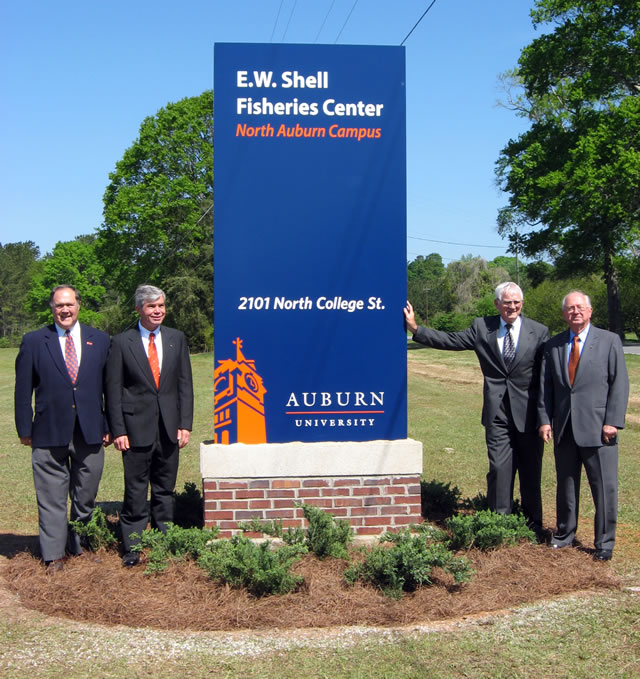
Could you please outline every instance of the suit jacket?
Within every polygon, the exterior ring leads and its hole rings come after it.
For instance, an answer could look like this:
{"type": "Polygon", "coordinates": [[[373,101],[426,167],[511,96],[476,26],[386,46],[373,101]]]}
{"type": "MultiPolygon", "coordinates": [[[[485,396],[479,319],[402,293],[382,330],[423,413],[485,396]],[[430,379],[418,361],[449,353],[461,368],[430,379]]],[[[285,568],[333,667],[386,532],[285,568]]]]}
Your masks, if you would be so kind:
{"type": "Polygon", "coordinates": [[[107,334],[91,327],[80,324],[82,347],[77,383],[73,385],[68,374],[55,325],[51,325],[26,334],[23,338],[16,362],[15,409],[16,426],[19,437],[32,437],[32,447],[48,448],[67,445],[72,440],[76,416],[86,442],[90,445],[101,443],[106,429],[103,406],[103,374],[109,346],[109,338],[107,334]],[[35,390],[35,415],[32,405],[32,395],[35,390]]]}
{"type": "Polygon", "coordinates": [[[550,335],[547,327],[521,315],[521,326],[516,355],[510,367],[506,367],[497,342],[497,337],[500,326],[500,315],[476,318],[469,329],[459,332],[443,332],[420,326],[414,336],[414,340],[429,347],[445,350],[475,350],[484,377],[482,423],[486,428],[493,422],[507,391],[508,392],[513,419],[517,430],[521,432],[536,431],[536,412],[539,377],[539,370],[543,346],[550,335]]]}
{"type": "Polygon", "coordinates": [[[193,392],[191,366],[186,338],[181,331],[161,326],[163,355],[159,388],[156,387],[138,327],[137,326],[113,337],[107,361],[105,388],[107,414],[111,432],[114,438],[127,435],[132,448],[152,445],[157,435],[157,423],[160,416],[170,440],[176,442],[178,429],[191,430],[193,417],[193,392]]]}
{"type": "Polygon", "coordinates": [[[569,329],[551,338],[545,349],[542,363],[538,413],[539,425],[553,424],[554,438],[560,442],[570,416],[574,437],[577,445],[584,447],[598,447],[602,445],[602,427],[606,424],[620,429],[624,427],[624,423],[629,393],[628,377],[621,340],[617,335],[591,325],[581,353],[573,387],[570,385],[568,371],[569,329]]]}

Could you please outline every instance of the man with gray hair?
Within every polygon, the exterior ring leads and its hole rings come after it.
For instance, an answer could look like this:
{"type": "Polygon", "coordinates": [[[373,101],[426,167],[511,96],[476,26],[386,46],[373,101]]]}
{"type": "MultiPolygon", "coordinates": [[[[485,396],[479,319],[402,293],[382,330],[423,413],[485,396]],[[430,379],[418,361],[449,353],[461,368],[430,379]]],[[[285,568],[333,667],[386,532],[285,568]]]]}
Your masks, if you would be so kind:
{"type": "Polygon", "coordinates": [[[557,529],[552,538],[552,547],[557,548],[571,546],[575,539],[578,521],[581,469],[585,468],[595,506],[594,532],[595,560],[607,561],[612,558],[616,532],[618,487],[618,430],[624,428],[629,392],[628,376],[621,339],[615,334],[591,325],[592,308],[590,298],[580,291],[572,291],[563,299],[562,312],[569,329],[552,338],[545,348],[542,363],[538,414],[540,436],[546,443],[553,438],[557,483],[557,529]]]}
{"type": "Polygon", "coordinates": [[[139,318],[137,326],[113,337],[106,367],[105,390],[107,414],[115,446],[123,455],[125,491],[120,520],[123,544],[123,565],[130,568],[139,562],[139,554],[131,550],[139,541],[133,534],[141,535],[150,518],[152,527],[166,532],[167,523],[173,521],[173,494],[177,476],[179,452],[189,441],[193,417],[193,388],[189,352],[185,336],[182,332],[162,325],[166,312],[164,291],[150,285],[141,285],[136,290],[135,303],[139,318]],[[150,516],[146,505],[149,484],[151,488],[150,516]]]}
{"type": "Polygon", "coordinates": [[[515,282],[504,282],[496,287],[494,302],[498,315],[475,318],[470,328],[460,332],[443,332],[417,325],[413,308],[409,301],[404,311],[407,328],[412,332],[414,341],[435,349],[460,351],[471,350],[476,352],[484,378],[484,398],[482,415],[489,460],[489,471],[487,475],[487,496],[489,508],[499,513],[508,514],[512,512],[515,475],[518,471],[522,506],[531,528],[542,537],[541,475],[543,447],[536,435],[536,406],[539,382],[539,370],[543,346],[550,335],[547,327],[521,315],[523,303],[523,292],[515,282]]]}

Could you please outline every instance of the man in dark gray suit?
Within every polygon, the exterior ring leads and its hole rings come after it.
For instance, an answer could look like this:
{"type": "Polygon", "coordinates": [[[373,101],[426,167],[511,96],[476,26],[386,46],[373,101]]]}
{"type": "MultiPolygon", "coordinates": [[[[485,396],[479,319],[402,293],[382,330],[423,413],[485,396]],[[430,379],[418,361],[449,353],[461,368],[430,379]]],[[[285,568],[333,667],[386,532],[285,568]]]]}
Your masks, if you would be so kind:
{"type": "Polygon", "coordinates": [[[469,329],[459,332],[443,332],[417,325],[410,302],[404,310],[407,327],[413,334],[414,340],[429,347],[444,350],[472,350],[476,352],[484,378],[484,399],[482,415],[489,460],[489,471],[487,475],[487,498],[490,509],[507,515],[512,512],[515,475],[518,471],[523,511],[527,517],[530,527],[541,537],[542,530],[541,476],[543,447],[536,434],[536,409],[540,362],[544,343],[549,337],[548,328],[522,315],[523,295],[519,286],[512,282],[505,282],[496,287],[494,303],[500,315],[476,318],[469,329]]]}
{"type": "Polygon", "coordinates": [[[135,292],[135,305],[140,318],[137,326],[113,337],[107,363],[105,385],[107,413],[116,449],[122,451],[124,471],[125,493],[120,520],[124,550],[123,565],[129,568],[139,562],[139,553],[131,551],[132,546],[139,543],[139,538],[131,537],[134,533],[140,535],[151,517],[151,526],[165,532],[167,523],[173,521],[173,496],[178,470],[179,452],[189,441],[193,415],[193,392],[191,366],[186,338],[182,332],[162,325],[166,313],[164,292],[155,286],[142,285],[135,292]],[[147,493],[150,484],[151,490],[150,518],[147,508],[147,493]]]}
{"type": "Polygon", "coordinates": [[[81,302],[79,292],[70,285],[61,285],[52,290],[49,301],[55,323],[24,335],[16,361],[15,407],[16,427],[21,444],[32,448],[32,465],[38,508],[41,555],[50,572],[62,569],[65,553],[78,556],[83,551],[78,535],[68,528],[67,503],[70,499],[70,520],[87,522],[91,519],[104,463],[104,446],[110,443],[103,410],[103,373],[109,346],[108,334],[77,322],[81,302]],[[31,404],[35,392],[35,410],[31,404]]]}
{"type": "Polygon", "coordinates": [[[563,299],[563,317],[570,328],[549,340],[543,355],[538,413],[540,437],[547,443],[553,436],[557,483],[557,530],[552,539],[552,546],[558,548],[572,545],[577,531],[581,469],[584,464],[596,510],[594,523],[596,559],[606,561],[611,559],[615,540],[617,514],[618,430],[624,427],[629,391],[628,377],[621,340],[616,334],[591,325],[592,308],[588,295],[574,290],[563,299]]]}

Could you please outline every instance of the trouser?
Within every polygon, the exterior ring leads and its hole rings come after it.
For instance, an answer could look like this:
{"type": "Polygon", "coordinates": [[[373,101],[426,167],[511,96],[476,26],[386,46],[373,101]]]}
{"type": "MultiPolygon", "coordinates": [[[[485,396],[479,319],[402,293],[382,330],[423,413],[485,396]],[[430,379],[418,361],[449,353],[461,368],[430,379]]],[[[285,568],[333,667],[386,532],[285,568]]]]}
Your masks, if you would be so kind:
{"type": "Polygon", "coordinates": [[[50,561],[61,558],[65,555],[65,551],[73,555],[83,553],[79,537],[68,527],[67,508],[67,497],[70,501],[69,520],[88,522],[92,515],[104,464],[104,447],[100,444],[87,444],[77,423],[72,440],[67,446],[44,448],[32,448],[32,466],[38,507],[40,548],[43,560],[50,561]]]}
{"type": "Polygon", "coordinates": [[[594,532],[595,549],[613,550],[615,540],[617,520],[618,480],[618,444],[595,447],[581,447],[575,443],[570,420],[565,428],[560,441],[556,441],[554,448],[557,484],[556,502],[557,520],[557,530],[552,539],[552,543],[560,546],[569,545],[574,541],[578,524],[581,471],[583,464],[586,473],[595,507],[594,532]]]}
{"type": "Polygon", "coordinates": [[[517,430],[512,417],[508,395],[506,394],[494,420],[485,430],[485,435],[489,461],[489,471],[487,475],[487,496],[489,508],[499,513],[508,514],[512,512],[515,475],[518,473],[522,508],[531,528],[537,531],[541,530],[542,524],[541,475],[544,443],[535,432],[521,432],[517,430]]]}
{"type": "Polygon", "coordinates": [[[179,459],[179,447],[177,442],[172,442],[167,435],[163,423],[158,420],[156,437],[153,445],[132,448],[123,452],[123,461],[125,490],[120,522],[124,552],[130,552],[132,546],[139,544],[141,534],[151,519],[151,527],[166,532],[168,522],[173,522],[174,500],[173,494],[176,483],[179,459]],[[151,489],[151,501],[148,507],[147,498],[149,485],[151,489]]]}

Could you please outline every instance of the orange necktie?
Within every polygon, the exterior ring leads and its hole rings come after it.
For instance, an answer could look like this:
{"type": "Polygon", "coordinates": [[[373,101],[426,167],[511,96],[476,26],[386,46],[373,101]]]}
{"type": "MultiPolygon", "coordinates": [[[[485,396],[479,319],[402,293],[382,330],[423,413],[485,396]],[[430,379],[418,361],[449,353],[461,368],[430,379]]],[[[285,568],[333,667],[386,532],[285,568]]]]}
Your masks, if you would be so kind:
{"type": "Polygon", "coordinates": [[[568,368],[569,378],[571,386],[573,386],[580,356],[579,345],[579,335],[574,335],[570,354],[568,368]]]}
{"type": "Polygon", "coordinates": [[[157,349],[155,342],[155,338],[154,333],[150,333],[149,338],[148,356],[149,362],[154,379],[156,388],[159,388],[160,376],[160,370],[157,349]]]}

